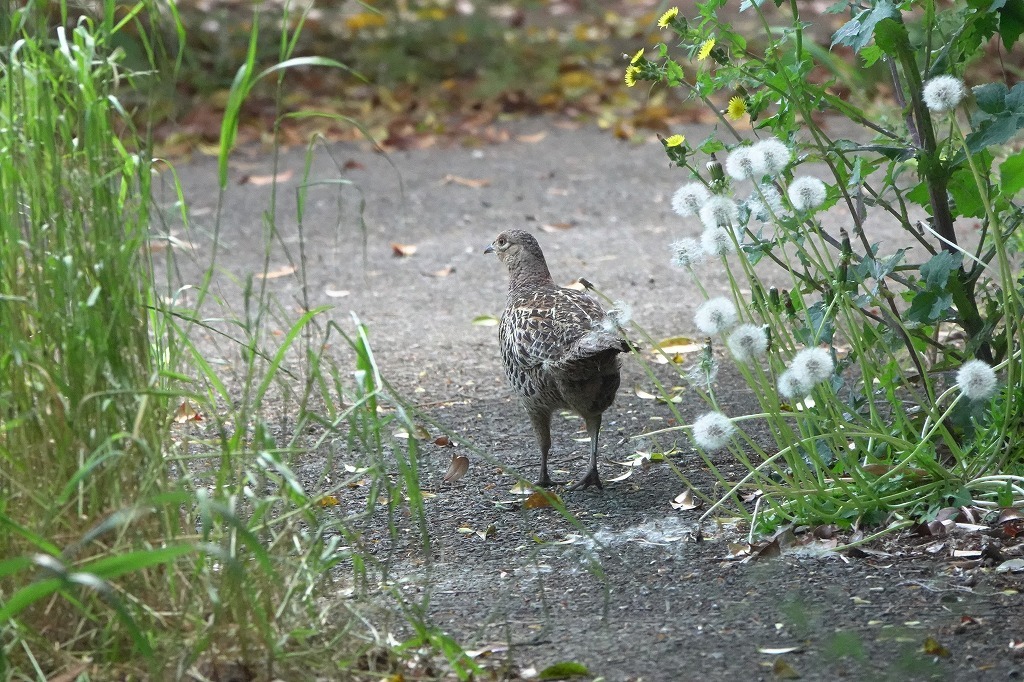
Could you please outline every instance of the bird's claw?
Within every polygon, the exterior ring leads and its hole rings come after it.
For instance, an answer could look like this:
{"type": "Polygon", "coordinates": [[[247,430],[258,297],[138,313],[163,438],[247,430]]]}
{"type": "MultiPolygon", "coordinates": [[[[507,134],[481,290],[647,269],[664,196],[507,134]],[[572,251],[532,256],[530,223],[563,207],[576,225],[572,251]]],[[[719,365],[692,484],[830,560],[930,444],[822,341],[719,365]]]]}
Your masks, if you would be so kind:
{"type": "Polygon", "coordinates": [[[596,469],[591,469],[583,479],[567,488],[567,492],[581,489],[585,489],[591,486],[596,486],[598,489],[603,490],[603,486],[600,480],[598,472],[596,469]]]}

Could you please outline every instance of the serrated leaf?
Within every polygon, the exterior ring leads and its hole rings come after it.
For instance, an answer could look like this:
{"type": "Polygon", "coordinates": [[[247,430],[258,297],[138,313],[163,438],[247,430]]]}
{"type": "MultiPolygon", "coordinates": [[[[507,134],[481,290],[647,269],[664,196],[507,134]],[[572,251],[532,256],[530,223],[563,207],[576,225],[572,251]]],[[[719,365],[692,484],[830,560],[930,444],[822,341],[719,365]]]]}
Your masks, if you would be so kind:
{"type": "Polygon", "coordinates": [[[966,217],[982,217],[985,212],[985,205],[979,191],[978,186],[971,171],[966,168],[960,168],[951,175],[947,187],[955,202],[956,215],[966,217]]]}
{"type": "Polygon", "coordinates": [[[900,17],[898,12],[890,0],[881,0],[871,9],[862,11],[833,34],[832,48],[839,44],[851,46],[857,53],[872,41],[875,31],[876,25],[884,19],[894,19],[900,17]]]}
{"type": "Polygon", "coordinates": [[[953,253],[941,250],[920,267],[920,273],[929,288],[941,289],[945,288],[950,274],[962,264],[963,257],[961,253],[953,253]]]}

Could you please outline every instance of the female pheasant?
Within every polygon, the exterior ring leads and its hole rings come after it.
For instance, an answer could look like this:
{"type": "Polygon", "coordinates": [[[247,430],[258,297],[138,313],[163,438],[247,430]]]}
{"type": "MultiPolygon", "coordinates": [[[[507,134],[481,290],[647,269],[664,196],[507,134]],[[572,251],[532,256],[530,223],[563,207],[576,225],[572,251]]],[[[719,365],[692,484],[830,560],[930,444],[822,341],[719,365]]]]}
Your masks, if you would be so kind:
{"type": "Polygon", "coordinates": [[[558,409],[569,409],[583,417],[590,439],[590,467],[585,477],[568,489],[586,488],[592,485],[602,488],[597,465],[598,439],[603,413],[613,402],[620,383],[620,354],[630,351],[628,343],[616,333],[617,329],[594,298],[583,292],[557,286],[552,279],[539,244],[531,234],[520,230],[510,230],[501,233],[483,253],[496,253],[509,272],[508,299],[499,324],[499,342],[505,374],[529,417],[540,448],[541,460],[539,486],[554,485],[548,474],[547,463],[551,442],[550,428],[552,414],[558,409]]]}

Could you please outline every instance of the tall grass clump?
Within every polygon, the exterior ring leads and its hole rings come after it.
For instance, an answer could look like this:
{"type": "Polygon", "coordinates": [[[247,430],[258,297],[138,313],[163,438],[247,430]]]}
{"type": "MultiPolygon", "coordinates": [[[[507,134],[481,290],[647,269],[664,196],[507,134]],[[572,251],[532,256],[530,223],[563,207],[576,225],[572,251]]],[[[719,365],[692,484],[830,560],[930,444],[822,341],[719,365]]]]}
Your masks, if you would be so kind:
{"type": "Polygon", "coordinates": [[[685,173],[671,205],[683,220],[670,256],[708,301],[699,308],[693,324],[710,339],[701,368],[688,376],[708,402],[710,411],[686,429],[726,494],[718,501],[752,517],[739,499],[758,489],[757,520],[763,530],[787,521],[869,526],[931,518],[942,506],[976,505],[989,510],[1024,503],[1024,456],[1017,445],[1024,434],[1022,296],[1019,242],[1024,156],[1007,145],[1024,125],[1024,86],[999,81],[965,85],[992,40],[1009,51],[1020,36],[1010,8],[969,2],[837,3],[830,9],[850,18],[832,37],[832,47],[867,67],[883,65],[893,97],[885,104],[857,102],[848,96],[809,37],[801,2],[752,2],[743,5],[764,30],[743,36],[717,16],[723,0],[698,3],[695,18],[669,8],[658,24],[673,40],[634,54],[626,70],[627,86],[649,81],[681,89],[716,112],[717,133],[700,142],[676,134],[662,141],[669,160],[685,173]],[[728,355],[762,404],[758,415],[728,414],[728,401],[716,391],[714,348],[728,355]],[[729,296],[709,298],[695,268],[707,259],[730,284],[729,296]],[[724,476],[710,452],[728,451],[746,467],[747,476],[724,476]],[[743,426],[757,422],[767,425],[775,447],[749,436],[743,426]],[[895,244],[877,238],[878,224],[904,236],[895,244]],[[774,26],[767,9],[783,19],[774,26]]]}
{"type": "MultiPolygon", "coordinates": [[[[270,249],[281,242],[273,191],[266,216],[263,270],[243,277],[240,312],[210,311],[220,217],[212,231],[192,231],[188,206],[171,165],[153,162],[148,132],[136,128],[153,87],[167,88],[187,39],[173,4],[141,2],[126,9],[105,2],[96,17],[76,17],[67,6],[29,3],[2,16],[0,72],[0,525],[0,679],[48,679],[58,675],[118,678],[336,677],[353,668],[388,674],[407,651],[428,659],[436,651],[464,679],[477,669],[452,640],[418,617],[405,624],[403,646],[385,645],[384,635],[342,597],[377,584],[375,561],[360,543],[358,527],[385,498],[393,540],[399,511],[413,519],[426,549],[415,440],[392,439],[393,423],[415,430],[402,400],[379,375],[365,326],[354,319],[351,328],[324,320],[326,309],[307,307],[294,319],[274,300],[266,286],[270,249]],[[209,260],[182,276],[174,252],[169,212],[191,239],[210,237],[209,260]],[[296,475],[295,462],[312,454],[325,463],[319,476],[296,475]],[[154,199],[153,177],[167,178],[173,194],[170,209],[154,199]],[[365,499],[342,505],[337,497],[351,486],[368,488],[365,499]],[[125,44],[148,60],[148,68],[125,67],[125,44]],[[354,365],[346,370],[329,351],[339,339],[354,365]],[[209,357],[211,351],[240,361],[229,369],[209,357]],[[201,345],[204,334],[229,346],[201,345]],[[271,322],[285,329],[279,338],[268,331],[271,322]],[[143,103],[129,112],[126,101],[143,103]]],[[[283,31],[276,64],[257,64],[257,20],[249,52],[232,86],[221,139],[219,193],[224,198],[227,166],[244,100],[259,81],[269,81],[280,98],[289,67],[342,67],[328,59],[294,56],[297,33],[283,31]]],[[[314,184],[307,169],[298,201],[300,233],[306,193],[314,184]]],[[[281,25],[301,29],[303,18],[287,16],[281,25]]],[[[298,276],[304,278],[301,233],[298,276]]]]}

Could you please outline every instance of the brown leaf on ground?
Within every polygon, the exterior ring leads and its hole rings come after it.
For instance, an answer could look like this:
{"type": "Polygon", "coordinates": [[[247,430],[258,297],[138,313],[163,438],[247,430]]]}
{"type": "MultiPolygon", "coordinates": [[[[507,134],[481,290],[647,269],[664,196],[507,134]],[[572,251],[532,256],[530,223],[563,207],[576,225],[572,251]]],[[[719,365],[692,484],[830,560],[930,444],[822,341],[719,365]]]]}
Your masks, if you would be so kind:
{"type": "Polygon", "coordinates": [[[455,184],[471,188],[480,188],[489,186],[491,184],[491,180],[487,179],[479,179],[467,178],[450,174],[446,174],[442,180],[443,184],[455,184]]]}
{"type": "Polygon", "coordinates": [[[173,419],[175,423],[185,423],[191,421],[199,422],[203,420],[202,416],[197,411],[193,409],[189,401],[185,400],[180,404],[175,412],[173,419]]]}
{"type": "Polygon", "coordinates": [[[545,232],[552,233],[561,232],[570,229],[575,226],[576,222],[559,222],[555,223],[545,223],[540,225],[540,229],[545,232]]]}
{"type": "Polygon", "coordinates": [[[688,489],[674,498],[670,503],[672,508],[678,510],[690,510],[698,508],[703,505],[700,500],[695,500],[692,491],[688,489]]]}
{"type": "Polygon", "coordinates": [[[455,267],[449,265],[439,270],[427,273],[426,272],[427,276],[439,278],[449,277],[448,276],[455,272],[455,267]]]}
{"type": "Polygon", "coordinates": [[[418,249],[417,245],[408,244],[404,244],[396,242],[392,242],[390,245],[392,249],[392,255],[396,257],[408,257],[414,255],[418,249]]]}
{"type": "Polygon", "coordinates": [[[534,134],[520,135],[515,137],[516,141],[529,144],[535,144],[545,139],[547,135],[547,131],[541,131],[534,134]]]}
{"type": "Polygon", "coordinates": [[[245,175],[239,179],[238,184],[242,185],[249,184],[256,186],[264,186],[276,183],[282,183],[291,179],[295,173],[289,169],[276,174],[264,175],[245,175]]]}
{"type": "Polygon", "coordinates": [[[443,482],[451,483],[455,482],[463,478],[468,471],[469,465],[469,458],[463,455],[453,456],[449,467],[443,478],[443,482]]]}
{"type": "Polygon", "coordinates": [[[535,509],[552,507],[552,501],[553,493],[547,493],[543,491],[535,491],[525,500],[524,507],[527,509],[535,509]]]}
{"type": "Polygon", "coordinates": [[[254,276],[255,279],[271,280],[287,276],[296,273],[296,266],[289,264],[267,272],[256,273],[254,276]]]}

